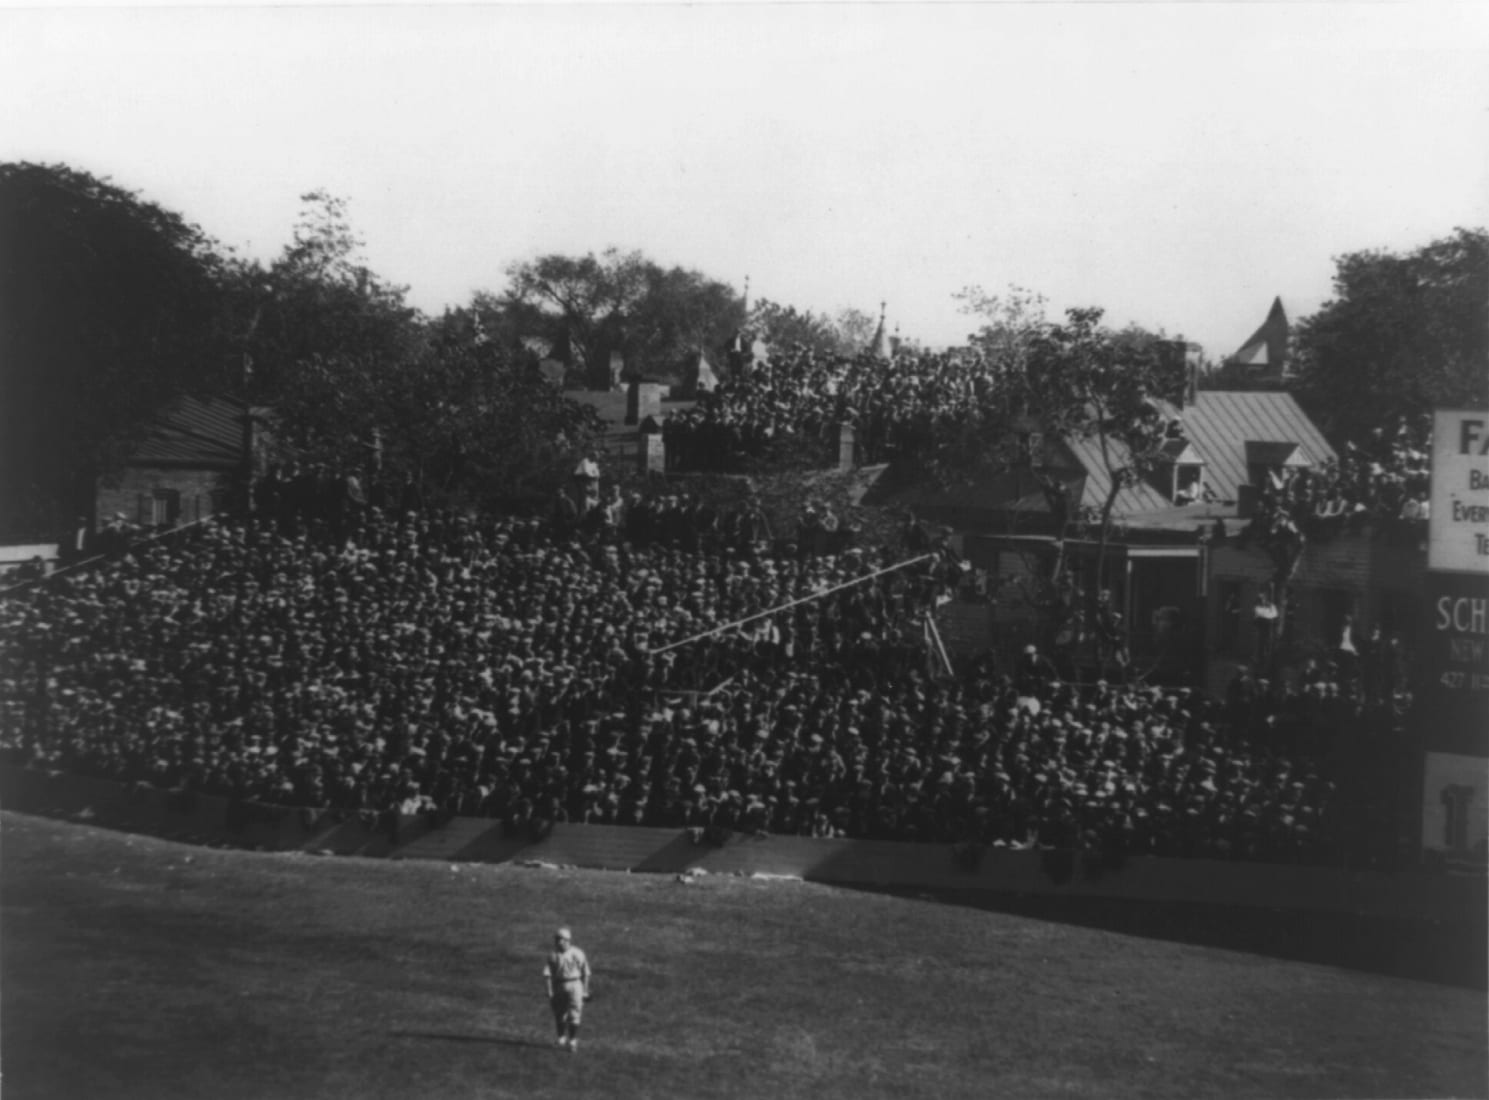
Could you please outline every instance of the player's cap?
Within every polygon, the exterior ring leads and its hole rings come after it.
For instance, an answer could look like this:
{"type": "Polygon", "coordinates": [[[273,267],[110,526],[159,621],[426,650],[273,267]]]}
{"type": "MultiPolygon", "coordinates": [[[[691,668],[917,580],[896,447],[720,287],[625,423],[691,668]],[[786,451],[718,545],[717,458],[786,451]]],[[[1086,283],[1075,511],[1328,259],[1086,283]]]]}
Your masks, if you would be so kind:
{"type": "Polygon", "coordinates": [[[571,940],[572,938],[571,930],[566,927],[560,927],[555,932],[555,938],[558,939],[571,940]]]}

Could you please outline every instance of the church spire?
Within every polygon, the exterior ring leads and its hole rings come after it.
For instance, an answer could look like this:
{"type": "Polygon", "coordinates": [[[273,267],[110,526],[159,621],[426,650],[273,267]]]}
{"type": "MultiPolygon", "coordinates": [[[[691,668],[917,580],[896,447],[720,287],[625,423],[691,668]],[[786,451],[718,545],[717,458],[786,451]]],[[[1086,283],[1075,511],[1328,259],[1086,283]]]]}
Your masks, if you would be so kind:
{"type": "Polygon", "coordinates": [[[741,325],[735,332],[729,344],[729,351],[731,360],[745,355],[750,344],[750,325],[749,321],[750,309],[750,277],[747,273],[744,283],[743,306],[743,319],[741,325]]]}
{"type": "Polygon", "coordinates": [[[881,301],[881,311],[877,327],[868,349],[868,353],[875,358],[886,359],[892,358],[892,354],[885,327],[886,309],[886,302],[881,301]]]}
{"type": "Polygon", "coordinates": [[[1281,300],[1276,297],[1264,322],[1241,347],[1226,362],[1240,365],[1247,372],[1249,382],[1281,383],[1286,376],[1286,356],[1289,333],[1289,322],[1281,300]]]}

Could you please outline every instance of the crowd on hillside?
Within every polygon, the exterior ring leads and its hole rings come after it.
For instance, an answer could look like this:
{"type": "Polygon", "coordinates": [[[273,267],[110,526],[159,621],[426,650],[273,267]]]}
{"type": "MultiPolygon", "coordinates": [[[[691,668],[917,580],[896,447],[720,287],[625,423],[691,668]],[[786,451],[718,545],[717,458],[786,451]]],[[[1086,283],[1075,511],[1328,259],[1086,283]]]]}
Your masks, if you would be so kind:
{"type": "Polygon", "coordinates": [[[973,353],[900,355],[891,360],[866,354],[855,357],[826,357],[800,349],[772,355],[725,381],[690,409],[669,415],[663,427],[670,464],[680,469],[734,469],[742,460],[761,457],[778,441],[791,440],[794,447],[818,447],[824,454],[835,455],[841,425],[853,425],[860,462],[867,464],[886,461],[896,455],[924,452],[928,446],[979,416],[1000,391],[997,364],[973,353]]]}
{"type": "Polygon", "coordinates": [[[337,812],[493,815],[517,830],[568,820],[697,828],[710,836],[734,830],[1019,845],[1083,845],[1127,852],[1293,859],[1320,858],[1332,788],[1325,766],[1331,740],[1356,733],[1370,706],[1345,692],[1323,701],[1263,689],[1212,702],[1192,690],[1063,683],[1038,652],[1005,669],[986,659],[951,676],[925,644],[924,616],[957,580],[956,568],[932,553],[901,569],[909,550],[776,554],[762,541],[661,537],[625,506],[599,531],[544,519],[475,518],[451,512],[351,509],[339,530],[290,510],[256,520],[207,524],[0,601],[1,746],[11,758],[37,766],[337,812]],[[743,625],[676,646],[739,619],[743,625]]]}

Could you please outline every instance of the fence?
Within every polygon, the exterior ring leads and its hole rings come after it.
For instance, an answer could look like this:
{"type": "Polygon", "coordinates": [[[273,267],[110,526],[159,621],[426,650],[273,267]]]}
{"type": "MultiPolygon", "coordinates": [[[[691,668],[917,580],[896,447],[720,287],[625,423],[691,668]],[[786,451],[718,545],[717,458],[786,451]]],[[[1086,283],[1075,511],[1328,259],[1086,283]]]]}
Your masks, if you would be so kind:
{"type": "Polygon", "coordinates": [[[674,873],[698,867],[711,873],[784,875],[827,884],[903,889],[974,891],[1042,897],[1099,898],[1220,905],[1461,924],[1482,919],[1486,909],[1486,879],[1415,871],[1394,873],[1258,863],[1138,857],[1114,867],[1079,852],[991,849],[900,842],[741,835],[708,839],[689,830],[569,824],[513,835],[494,819],[454,818],[440,823],[425,816],[363,815],[273,806],[46,771],[0,764],[0,804],[6,809],[89,820],[93,823],[193,842],[263,849],[405,859],[478,862],[530,861],[621,871],[674,873]]]}
{"type": "Polygon", "coordinates": [[[190,529],[216,521],[219,516],[213,515],[180,524],[133,539],[126,547],[114,554],[96,554],[76,560],[52,570],[42,577],[18,582],[0,588],[0,597],[31,586],[45,583],[55,577],[71,573],[132,552],[157,541],[175,536],[190,529]]]}

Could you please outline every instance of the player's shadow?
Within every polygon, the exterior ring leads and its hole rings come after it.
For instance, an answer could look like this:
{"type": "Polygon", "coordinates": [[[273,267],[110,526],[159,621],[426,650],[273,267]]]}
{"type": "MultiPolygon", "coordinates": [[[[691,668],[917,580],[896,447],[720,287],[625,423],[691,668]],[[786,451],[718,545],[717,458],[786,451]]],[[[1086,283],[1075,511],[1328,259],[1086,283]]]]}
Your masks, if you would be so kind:
{"type": "Polygon", "coordinates": [[[535,1039],[513,1037],[497,1035],[465,1033],[449,1033],[403,1030],[394,1030],[389,1033],[390,1037],[395,1038],[430,1040],[546,1049],[551,1044],[535,1039]]]}

